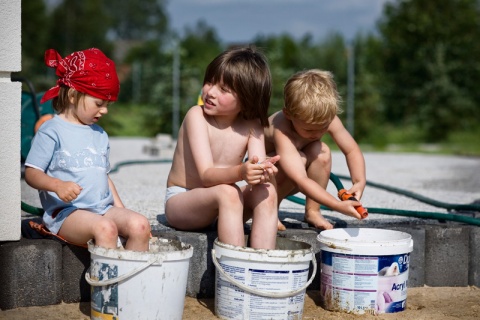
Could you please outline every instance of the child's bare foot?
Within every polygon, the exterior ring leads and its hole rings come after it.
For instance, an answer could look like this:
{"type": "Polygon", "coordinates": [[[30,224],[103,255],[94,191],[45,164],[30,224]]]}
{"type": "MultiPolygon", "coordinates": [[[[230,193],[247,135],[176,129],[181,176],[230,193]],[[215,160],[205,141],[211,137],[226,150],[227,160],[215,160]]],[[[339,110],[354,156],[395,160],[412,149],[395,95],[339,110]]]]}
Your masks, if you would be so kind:
{"type": "Polygon", "coordinates": [[[306,222],[318,229],[321,229],[326,230],[333,229],[333,225],[330,222],[324,218],[322,214],[318,211],[314,212],[309,212],[305,213],[305,217],[304,218],[306,222]]]}
{"type": "Polygon", "coordinates": [[[277,230],[280,231],[285,231],[286,229],[286,227],[282,224],[280,220],[278,220],[277,225],[277,230]]]}

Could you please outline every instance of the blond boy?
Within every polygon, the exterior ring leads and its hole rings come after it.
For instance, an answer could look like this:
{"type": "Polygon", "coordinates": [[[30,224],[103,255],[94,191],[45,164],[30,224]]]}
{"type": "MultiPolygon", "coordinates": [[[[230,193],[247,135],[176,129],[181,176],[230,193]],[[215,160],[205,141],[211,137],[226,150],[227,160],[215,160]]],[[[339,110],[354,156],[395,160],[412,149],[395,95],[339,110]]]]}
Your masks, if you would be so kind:
{"type": "MultiPolygon", "coordinates": [[[[278,163],[279,171],[276,177],[278,192],[278,204],[289,195],[300,192],[306,196],[305,215],[305,221],[319,229],[332,229],[333,225],[323,217],[320,211],[321,204],[341,213],[360,219],[360,215],[354,207],[361,204],[357,201],[341,201],[336,198],[326,191],[331,169],[331,152],[327,145],[320,140],[327,132],[333,139],[345,156],[350,173],[353,185],[348,191],[357,199],[361,198],[366,184],[365,163],[363,155],[358,145],[343,125],[337,114],[341,112],[339,105],[340,99],[332,74],[326,71],[314,69],[297,73],[288,80],[284,88],[284,108],[269,117],[270,126],[265,129],[266,150],[268,154],[279,154],[281,159],[278,163]]],[[[284,225],[278,220],[278,230],[285,230],[284,225]]]]}

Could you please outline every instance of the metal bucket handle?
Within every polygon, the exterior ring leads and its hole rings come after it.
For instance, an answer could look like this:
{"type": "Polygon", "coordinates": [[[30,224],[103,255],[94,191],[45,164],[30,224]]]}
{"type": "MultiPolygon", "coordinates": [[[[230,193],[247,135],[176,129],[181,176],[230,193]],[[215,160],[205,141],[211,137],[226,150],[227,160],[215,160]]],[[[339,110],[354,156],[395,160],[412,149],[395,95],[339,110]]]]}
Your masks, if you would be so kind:
{"type": "Polygon", "coordinates": [[[282,298],[291,297],[296,295],[300,293],[308,287],[312,282],[316,274],[317,269],[317,265],[314,253],[312,252],[312,257],[313,271],[311,277],[304,286],[298,289],[292,291],[284,292],[269,292],[260,290],[256,290],[241,283],[236,280],[223,270],[218,261],[215,253],[215,249],[212,249],[212,260],[218,271],[231,283],[235,285],[241,289],[249,293],[260,296],[264,297],[275,298],[282,298]]]}
{"type": "Polygon", "coordinates": [[[85,274],[85,280],[92,286],[105,286],[115,284],[125,280],[140,272],[144,270],[153,264],[157,262],[161,264],[163,263],[163,259],[159,255],[149,259],[145,264],[138,267],[123,275],[114,278],[103,280],[92,280],[90,277],[90,273],[91,265],[85,274]]]}

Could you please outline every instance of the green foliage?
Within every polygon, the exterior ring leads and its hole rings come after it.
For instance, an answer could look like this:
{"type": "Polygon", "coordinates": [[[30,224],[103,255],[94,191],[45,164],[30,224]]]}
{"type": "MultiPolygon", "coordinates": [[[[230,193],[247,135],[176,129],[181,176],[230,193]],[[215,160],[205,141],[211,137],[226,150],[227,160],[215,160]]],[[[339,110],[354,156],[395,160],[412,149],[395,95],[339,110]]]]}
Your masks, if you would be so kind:
{"type": "Polygon", "coordinates": [[[21,18],[22,38],[25,39],[22,43],[22,70],[28,70],[28,73],[23,74],[26,78],[31,79],[44,70],[43,58],[44,56],[44,51],[38,49],[41,48],[45,48],[48,37],[48,33],[50,21],[47,17],[46,7],[43,0],[23,0],[22,3],[21,18]]]}
{"type": "MultiPolygon", "coordinates": [[[[348,49],[353,45],[355,73],[354,94],[354,138],[363,145],[382,150],[405,145],[410,150],[422,150],[414,146],[434,145],[436,150],[469,154],[480,154],[476,142],[480,136],[478,114],[480,103],[480,91],[476,88],[480,82],[480,9],[477,0],[455,0],[438,2],[433,0],[397,0],[386,2],[382,17],[378,22],[378,33],[357,34],[349,44],[339,33],[332,33],[320,41],[315,41],[309,33],[298,39],[286,34],[275,36],[257,36],[250,42],[265,53],[269,61],[273,80],[273,94],[271,99],[270,114],[283,108],[283,87],[289,77],[298,71],[314,68],[332,71],[343,101],[341,119],[345,120],[347,115],[348,49]]],[[[49,88],[56,83],[53,70],[46,68],[43,62],[44,49],[54,48],[63,56],[74,51],[97,46],[116,61],[121,82],[120,99],[101,122],[110,135],[154,136],[158,133],[173,133],[174,75],[174,56],[179,58],[179,89],[180,121],[191,106],[195,105],[202,86],[205,68],[209,62],[229,45],[220,40],[215,29],[202,20],[185,29],[181,38],[169,29],[169,18],[166,12],[166,0],[103,0],[59,0],[56,6],[46,6],[46,0],[22,0],[22,72],[18,74],[32,80],[38,92],[49,88]]]]}
{"type": "Polygon", "coordinates": [[[130,40],[150,40],[164,37],[168,31],[168,17],[165,12],[166,0],[120,0],[104,0],[100,1],[104,6],[103,11],[108,14],[110,23],[110,36],[115,39],[130,40]]]}
{"type": "Polygon", "coordinates": [[[102,117],[99,123],[110,136],[136,136],[153,137],[157,132],[156,128],[145,126],[145,118],[152,115],[152,106],[144,105],[127,104],[115,103],[110,106],[108,116],[102,117]]]}
{"type": "Polygon", "coordinates": [[[54,10],[51,17],[52,21],[48,46],[57,50],[62,57],[76,51],[94,47],[101,49],[107,56],[111,56],[113,52],[113,45],[106,37],[110,24],[109,17],[102,7],[101,2],[94,0],[68,0],[60,3],[54,10]]]}
{"type": "Polygon", "coordinates": [[[458,122],[471,127],[471,121],[465,118],[474,110],[479,108],[479,93],[476,87],[480,80],[480,63],[478,59],[480,52],[480,30],[478,1],[474,0],[437,1],[429,0],[400,0],[394,3],[387,3],[384,12],[384,17],[379,26],[382,37],[385,87],[384,96],[386,107],[386,120],[396,124],[412,121],[416,123],[426,131],[426,138],[430,141],[440,141],[446,138],[447,134],[456,127],[458,122]]]}

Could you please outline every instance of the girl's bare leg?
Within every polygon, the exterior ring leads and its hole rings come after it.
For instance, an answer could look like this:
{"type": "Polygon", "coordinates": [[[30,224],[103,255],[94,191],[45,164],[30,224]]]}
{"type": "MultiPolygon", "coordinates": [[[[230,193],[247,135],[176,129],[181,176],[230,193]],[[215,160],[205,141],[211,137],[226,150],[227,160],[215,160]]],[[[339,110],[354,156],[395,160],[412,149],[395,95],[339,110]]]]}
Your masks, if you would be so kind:
{"type": "Polygon", "coordinates": [[[117,246],[118,230],[116,225],[113,221],[102,216],[85,210],[76,210],[67,217],[59,230],[58,235],[71,242],[81,244],[87,243],[91,239],[95,239],[95,244],[102,247],[109,248],[116,248],[117,246]]]}
{"type": "Polygon", "coordinates": [[[250,245],[252,248],[263,249],[275,249],[277,229],[278,213],[278,206],[277,193],[273,184],[268,183],[253,186],[253,189],[248,186],[241,187],[244,193],[245,205],[245,219],[252,217],[252,228],[250,238],[250,245]]]}
{"type": "Polygon", "coordinates": [[[112,220],[116,225],[118,229],[118,234],[128,239],[124,249],[136,251],[148,251],[149,247],[150,230],[151,232],[150,224],[147,218],[141,214],[125,208],[113,207],[105,213],[105,218],[112,220]]]}
{"type": "Polygon", "coordinates": [[[237,246],[245,246],[245,241],[243,223],[243,196],[239,188],[235,185],[222,184],[213,187],[205,188],[197,188],[176,195],[168,200],[165,209],[166,217],[170,225],[181,230],[198,230],[209,226],[218,218],[218,237],[221,242],[237,246]]]}

